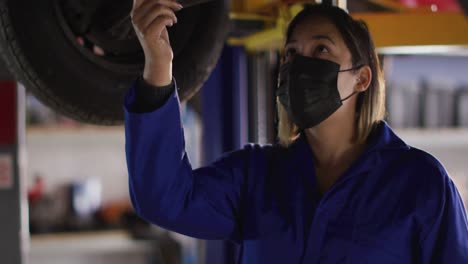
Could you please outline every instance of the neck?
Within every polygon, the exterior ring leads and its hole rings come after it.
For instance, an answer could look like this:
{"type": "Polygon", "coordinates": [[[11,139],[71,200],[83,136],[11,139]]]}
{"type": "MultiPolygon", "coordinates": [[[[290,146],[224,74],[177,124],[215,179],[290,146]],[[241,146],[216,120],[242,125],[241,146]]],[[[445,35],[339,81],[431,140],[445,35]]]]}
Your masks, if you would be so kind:
{"type": "Polygon", "coordinates": [[[325,167],[338,165],[357,156],[357,155],[362,148],[363,147],[353,141],[356,131],[355,123],[350,118],[350,122],[327,122],[328,120],[315,127],[311,128],[305,130],[305,134],[310,147],[311,147],[313,153],[316,166],[321,167],[325,167]]]}

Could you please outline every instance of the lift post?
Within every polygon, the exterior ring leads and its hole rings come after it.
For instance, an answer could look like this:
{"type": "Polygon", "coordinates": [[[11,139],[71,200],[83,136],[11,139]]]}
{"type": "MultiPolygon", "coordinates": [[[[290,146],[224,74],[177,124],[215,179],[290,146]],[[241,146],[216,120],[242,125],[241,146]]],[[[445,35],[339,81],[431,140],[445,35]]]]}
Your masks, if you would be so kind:
{"type": "Polygon", "coordinates": [[[14,81],[0,81],[0,220],[0,254],[0,263],[27,263],[27,255],[29,239],[27,197],[24,181],[25,173],[25,90],[23,86],[14,81]]]}

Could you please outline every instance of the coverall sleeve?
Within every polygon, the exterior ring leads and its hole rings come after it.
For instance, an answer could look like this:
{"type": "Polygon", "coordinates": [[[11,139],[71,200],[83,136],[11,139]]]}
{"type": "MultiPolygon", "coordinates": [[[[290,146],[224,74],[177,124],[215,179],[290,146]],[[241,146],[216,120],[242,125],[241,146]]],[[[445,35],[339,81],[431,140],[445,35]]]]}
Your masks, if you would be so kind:
{"type": "Polygon", "coordinates": [[[184,132],[181,122],[177,89],[173,89],[171,96],[161,107],[151,112],[143,113],[130,112],[135,101],[135,83],[126,94],[124,107],[125,117],[126,158],[129,177],[129,190],[132,203],[137,214],[148,221],[164,228],[186,235],[203,239],[228,239],[238,243],[241,238],[239,222],[242,192],[242,187],[245,175],[247,148],[227,154],[209,166],[193,170],[185,152],[184,132]]]}
{"type": "Polygon", "coordinates": [[[450,178],[446,176],[440,197],[439,209],[433,219],[433,223],[430,227],[420,244],[422,249],[422,263],[468,263],[468,226],[467,217],[464,205],[459,193],[456,187],[450,178]]]}

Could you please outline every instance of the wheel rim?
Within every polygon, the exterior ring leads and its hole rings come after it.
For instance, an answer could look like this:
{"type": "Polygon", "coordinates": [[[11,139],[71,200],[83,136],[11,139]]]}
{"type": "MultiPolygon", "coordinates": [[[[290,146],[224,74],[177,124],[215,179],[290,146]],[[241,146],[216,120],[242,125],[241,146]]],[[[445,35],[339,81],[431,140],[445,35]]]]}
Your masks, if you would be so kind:
{"type": "Polygon", "coordinates": [[[83,55],[92,62],[105,68],[113,71],[137,74],[141,72],[144,60],[144,54],[132,26],[130,16],[130,12],[132,4],[131,0],[114,1],[104,0],[54,0],[54,8],[57,16],[58,22],[66,37],[79,51],[83,55]]]}

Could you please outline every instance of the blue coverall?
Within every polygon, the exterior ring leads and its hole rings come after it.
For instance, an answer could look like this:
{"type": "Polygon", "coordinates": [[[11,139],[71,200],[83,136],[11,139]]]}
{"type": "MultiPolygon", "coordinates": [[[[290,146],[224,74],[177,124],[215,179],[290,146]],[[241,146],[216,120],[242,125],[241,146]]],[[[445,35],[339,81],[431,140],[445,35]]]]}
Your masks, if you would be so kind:
{"type": "Polygon", "coordinates": [[[125,118],[126,152],[131,200],[136,211],[143,218],[164,228],[196,238],[231,240],[241,246],[239,259],[241,263],[371,263],[376,264],[399,263],[443,263],[454,264],[468,263],[468,227],[465,209],[457,189],[438,160],[427,153],[407,145],[383,121],[370,137],[365,151],[339,180],[321,197],[317,190],[312,153],[304,137],[300,136],[288,149],[277,145],[247,145],[242,149],[226,154],[211,165],[193,170],[185,152],[183,130],[181,123],[178,97],[176,89],[162,107],[147,113],[132,112],[135,102],[135,84],[129,90],[125,99],[125,118]]]}

